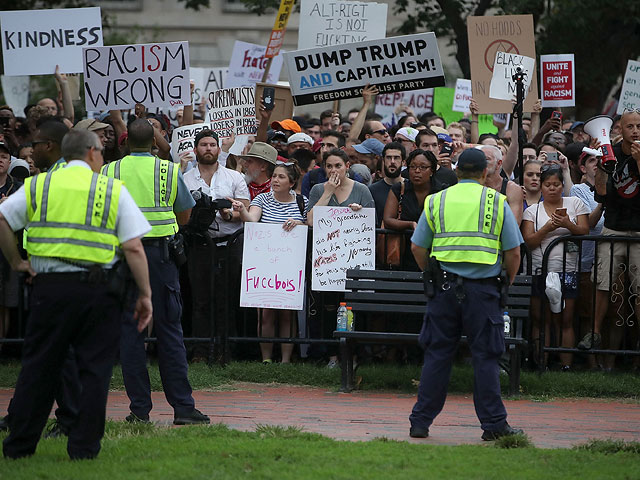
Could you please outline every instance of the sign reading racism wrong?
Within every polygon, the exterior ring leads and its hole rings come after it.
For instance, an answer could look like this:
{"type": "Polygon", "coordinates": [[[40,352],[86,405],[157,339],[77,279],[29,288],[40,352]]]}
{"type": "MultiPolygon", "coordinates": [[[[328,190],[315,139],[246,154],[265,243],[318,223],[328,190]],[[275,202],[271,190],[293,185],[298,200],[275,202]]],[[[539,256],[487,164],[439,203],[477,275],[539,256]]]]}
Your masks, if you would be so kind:
{"type": "Polygon", "coordinates": [[[330,47],[294,51],[284,53],[293,97],[296,105],[303,105],[343,99],[361,97],[363,86],[368,83],[376,85],[381,93],[392,93],[404,91],[417,90],[444,85],[445,79],[435,34],[431,32],[330,47]]]}
{"type": "Polygon", "coordinates": [[[238,136],[251,135],[255,135],[257,131],[257,121],[255,107],[255,92],[254,87],[238,87],[218,90],[209,93],[207,102],[208,112],[208,119],[212,128],[218,135],[222,139],[230,137],[234,134],[238,136]]]}
{"type": "Polygon", "coordinates": [[[189,77],[189,55],[188,42],[165,43],[92,47],[83,49],[85,102],[87,110],[112,110],[133,108],[138,102],[148,108],[168,106],[175,107],[191,104],[189,77]]]}
{"type": "Polygon", "coordinates": [[[386,3],[351,1],[319,0],[302,0],[300,6],[300,23],[299,30],[298,45],[298,50],[320,47],[326,47],[385,38],[388,6],[386,3]]]}
{"type": "Polygon", "coordinates": [[[304,302],[305,270],[307,238],[308,229],[307,225],[299,225],[287,233],[280,224],[272,224],[253,222],[246,222],[244,229],[244,237],[240,303],[240,307],[251,307],[296,310],[302,310],[304,302]]]}
{"type": "Polygon", "coordinates": [[[542,92],[541,97],[542,107],[568,107],[575,106],[575,67],[573,54],[560,54],[556,55],[540,55],[540,71],[542,92]]]}
{"type": "MultiPolygon", "coordinates": [[[[489,95],[494,63],[497,51],[536,58],[533,19],[532,15],[503,15],[499,16],[467,16],[467,26],[473,97],[478,105],[479,113],[510,113],[513,109],[510,99],[506,100],[492,99],[489,95]]],[[[537,78],[533,72],[530,87],[524,105],[524,111],[531,112],[537,99],[537,78]]]]}
{"type": "Polygon", "coordinates": [[[346,269],[359,268],[369,270],[375,269],[375,208],[364,208],[358,211],[354,211],[348,207],[315,206],[313,217],[312,268],[312,289],[327,291],[345,291],[346,269]]]}
{"type": "Polygon", "coordinates": [[[53,74],[58,64],[62,73],[77,73],[83,71],[82,48],[89,46],[103,46],[101,15],[99,7],[86,8],[6,11],[0,12],[0,19],[2,30],[2,45],[5,76],[53,74]]]}

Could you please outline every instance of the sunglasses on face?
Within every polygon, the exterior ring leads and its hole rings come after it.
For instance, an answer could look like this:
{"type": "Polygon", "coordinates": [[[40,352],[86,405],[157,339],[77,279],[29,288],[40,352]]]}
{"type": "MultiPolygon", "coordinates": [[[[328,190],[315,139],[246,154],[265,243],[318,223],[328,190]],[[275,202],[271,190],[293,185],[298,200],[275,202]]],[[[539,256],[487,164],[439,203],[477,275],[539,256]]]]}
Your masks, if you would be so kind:
{"type": "Polygon", "coordinates": [[[276,165],[281,166],[291,166],[295,165],[295,162],[288,162],[276,161],[276,165]]]}
{"type": "Polygon", "coordinates": [[[388,131],[385,129],[381,129],[371,132],[374,134],[379,134],[384,136],[388,135],[388,131]]]}

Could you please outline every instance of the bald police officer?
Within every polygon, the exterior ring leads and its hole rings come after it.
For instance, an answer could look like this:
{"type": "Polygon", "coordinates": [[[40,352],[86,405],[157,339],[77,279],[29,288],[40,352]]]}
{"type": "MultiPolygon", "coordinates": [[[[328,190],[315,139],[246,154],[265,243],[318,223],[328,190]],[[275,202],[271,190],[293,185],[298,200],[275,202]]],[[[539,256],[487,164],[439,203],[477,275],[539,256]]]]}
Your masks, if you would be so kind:
{"type": "Polygon", "coordinates": [[[80,375],[81,390],[78,416],[68,433],[67,452],[72,459],[85,459],[97,456],[104,431],[107,395],[119,339],[124,283],[120,279],[121,268],[115,268],[123,252],[140,292],[135,308],[138,330],[144,329],[152,318],[151,292],[146,258],[140,238],[150,230],[150,226],[121,182],[99,174],[103,162],[101,142],[93,132],[72,130],[62,140],[62,155],[70,160],[66,166],[50,173],[27,178],[24,186],[0,205],[0,247],[14,269],[30,274],[33,279],[33,292],[24,344],[22,367],[8,414],[10,434],[4,441],[3,453],[6,457],[17,458],[33,454],[52,407],[65,356],[72,346],[80,375]],[[22,260],[18,252],[13,232],[25,227],[26,247],[31,261],[22,260]]]}
{"type": "Polygon", "coordinates": [[[474,405],[483,430],[482,440],[494,440],[499,437],[523,432],[509,427],[506,411],[501,399],[498,361],[504,350],[504,326],[500,301],[500,276],[503,262],[511,283],[519,268],[521,236],[518,226],[505,197],[494,190],[482,185],[487,175],[487,161],[483,151],[469,148],[460,155],[457,170],[459,183],[426,198],[422,215],[412,238],[412,253],[427,278],[432,280],[427,291],[429,300],[419,341],[424,348],[424,361],[417,401],[410,416],[410,437],[427,438],[432,422],[444,406],[454,356],[461,334],[467,335],[474,365],[474,405]]]}

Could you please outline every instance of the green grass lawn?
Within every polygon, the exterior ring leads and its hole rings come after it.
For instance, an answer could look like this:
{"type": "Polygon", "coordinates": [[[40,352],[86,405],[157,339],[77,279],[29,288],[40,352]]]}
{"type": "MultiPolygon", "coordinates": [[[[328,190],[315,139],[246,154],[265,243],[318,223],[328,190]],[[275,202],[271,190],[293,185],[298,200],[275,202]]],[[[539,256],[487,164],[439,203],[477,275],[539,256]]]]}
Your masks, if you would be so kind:
{"type": "MultiPolygon", "coordinates": [[[[195,390],[206,390],[219,389],[237,382],[276,383],[314,386],[339,390],[341,371],[311,364],[274,364],[266,366],[256,362],[233,362],[224,367],[201,364],[191,364],[189,370],[190,381],[195,390]]],[[[617,400],[640,401],[640,375],[629,372],[609,374],[598,372],[548,372],[541,374],[524,371],[521,376],[521,392],[525,397],[540,400],[577,397],[612,398],[617,400]]],[[[382,364],[378,365],[362,365],[357,371],[357,376],[361,378],[359,389],[371,391],[396,391],[406,393],[416,393],[421,367],[413,365],[382,364]]],[[[459,364],[454,366],[449,389],[450,393],[473,393],[473,371],[469,365],[459,364]]],[[[0,388],[13,388],[19,372],[19,365],[16,361],[0,364],[0,388]]],[[[152,390],[162,390],[157,364],[149,368],[152,390]]],[[[113,390],[124,390],[120,367],[116,365],[111,386],[113,390]]],[[[504,394],[508,391],[507,376],[501,377],[504,394]]]]}
{"type": "Polygon", "coordinates": [[[97,460],[72,462],[67,459],[65,438],[41,440],[35,457],[18,460],[0,460],[0,478],[23,479],[173,479],[236,479],[241,478],[264,479],[415,479],[419,478],[492,479],[535,479],[548,478],[577,479],[604,478],[609,479],[638,478],[640,470],[640,444],[605,444],[576,449],[543,450],[534,448],[517,448],[505,449],[491,443],[478,446],[431,446],[379,439],[368,442],[342,442],[292,428],[259,426],[255,432],[242,432],[230,430],[221,425],[173,428],[109,422],[101,453],[97,460]]]}

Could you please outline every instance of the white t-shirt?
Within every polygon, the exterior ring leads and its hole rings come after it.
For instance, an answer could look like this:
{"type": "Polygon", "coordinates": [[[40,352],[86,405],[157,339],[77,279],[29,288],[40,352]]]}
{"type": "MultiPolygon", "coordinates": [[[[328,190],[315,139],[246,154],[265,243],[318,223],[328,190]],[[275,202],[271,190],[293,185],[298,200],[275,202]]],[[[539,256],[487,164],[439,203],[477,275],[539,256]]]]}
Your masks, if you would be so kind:
{"type": "MultiPolygon", "coordinates": [[[[549,233],[542,241],[540,246],[533,249],[531,253],[533,274],[541,274],[543,253],[552,240],[562,236],[572,234],[569,230],[561,226],[549,233]]],[[[525,211],[523,215],[523,221],[531,221],[534,225],[534,232],[540,230],[550,219],[544,207],[544,202],[529,206],[525,211]]],[[[578,215],[587,215],[590,213],[589,209],[582,200],[576,197],[563,197],[563,207],[567,209],[567,214],[572,222],[576,224],[578,215]]],[[[563,272],[563,245],[562,243],[555,246],[550,253],[547,272],[563,272]]],[[[568,247],[566,255],[566,272],[573,272],[578,270],[577,261],[578,253],[577,248],[568,247]]]]}
{"type": "MultiPolygon", "coordinates": [[[[191,192],[201,189],[203,193],[207,194],[213,199],[223,199],[227,197],[237,199],[250,199],[248,188],[243,176],[238,172],[219,165],[211,180],[211,185],[208,185],[201,177],[198,165],[184,174],[184,181],[191,192]]],[[[209,229],[209,233],[214,237],[221,237],[233,234],[244,225],[240,222],[232,222],[224,221],[219,210],[216,215],[216,220],[219,228],[217,231],[212,228],[209,229]]]]}

